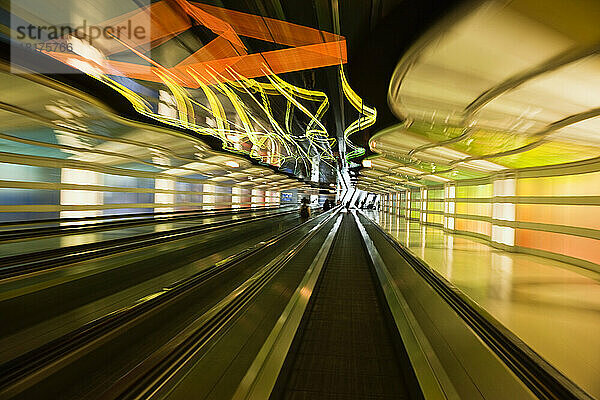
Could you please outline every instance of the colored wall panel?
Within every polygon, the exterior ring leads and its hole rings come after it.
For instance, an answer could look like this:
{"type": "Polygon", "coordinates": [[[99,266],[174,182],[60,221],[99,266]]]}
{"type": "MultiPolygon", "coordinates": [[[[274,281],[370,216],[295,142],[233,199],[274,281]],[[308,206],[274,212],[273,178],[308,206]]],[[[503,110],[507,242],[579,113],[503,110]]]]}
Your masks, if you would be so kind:
{"type": "Polygon", "coordinates": [[[429,189],[431,190],[428,190],[428,199],[443,199],[444,197],[444,191],[443,189],[439,189],[433,190],[429,189]]]}
{"type": "Polygon", "coordinates": [[[455,227],[456,230],[477,233],[489,236],[491,235],[491,223],[483,221],[470,220],[466,219],[456,218],[455,227]]]}
{"type": "Polygon", "coordinates": [[[456,189],[456,198],[487,198],[492,197],[492,184],[484,184],[486,185],[462,186],[458,186],[456,189]]]}
{"type": "Polygon", "coordinates": [[[561,176],[519,179],[517,182],[517,194],[520,196],[595,196],[600,195],[600,172],[561,176]]]}
{"type": "Polygon", "coordinates": [[[428,201],[427,204],[427,210],[432,211],[444,211],[444,203],[442,202],[436,202],[428,201]]]}
{"type": "Polygon", "coordinates": [[[491,203],[464,203],[456,202],[456,213],[459,214],[473,215],[482,216],[491,216],[492,207],[491,203]]]}
{"type": "Polygon", "coordinates": [[[600,230],[600,206],[576,205],[530,204],[516,204],[517,213],[516,217],[517,221],[541,223],[580,227],[600,230]]]}
{"type": "Polygon", "coordinates": [[[428,214],[427,218],[427,222],[429,223],[436,224],[443,224],[443,215],[437,214],[428,214]]]}
{"type": "Polygon", "coordinates": [[[593,239],[582,237],[549,232],[538,231],[523,229],[516,229],[516,245],[518,246],[555,253],[584,260],[595,263],[600,263],[600,240],[593,239]]]}

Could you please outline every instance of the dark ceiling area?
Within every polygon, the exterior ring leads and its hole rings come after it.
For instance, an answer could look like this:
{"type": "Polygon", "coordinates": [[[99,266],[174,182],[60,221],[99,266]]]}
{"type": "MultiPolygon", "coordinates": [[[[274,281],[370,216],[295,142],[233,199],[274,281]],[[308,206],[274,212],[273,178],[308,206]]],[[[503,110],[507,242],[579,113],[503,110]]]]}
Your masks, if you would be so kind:
{"type": "MultiPolygon", "coordinates": [[[[450,12],[463,1],[457,0],[407,0],[387,2],[387,7],[383,7],[375,22],[370,25],[369,30],[364,30],[351,36],[348,61],[350,81],[354,88],[368,104],[375,106],[378,111],[378,117],[376,123],[367,130],[356,135],[352,138],[357,144],[368,149],[367,141],[373,133],[397,122],[396,118],[392,114],[387,104],[387,97],[388,87],[394,68],[409,46],[437,21],[450,12]]],[[[348,20],[345,26],[356,26],[358,21],[348,20]]]]}

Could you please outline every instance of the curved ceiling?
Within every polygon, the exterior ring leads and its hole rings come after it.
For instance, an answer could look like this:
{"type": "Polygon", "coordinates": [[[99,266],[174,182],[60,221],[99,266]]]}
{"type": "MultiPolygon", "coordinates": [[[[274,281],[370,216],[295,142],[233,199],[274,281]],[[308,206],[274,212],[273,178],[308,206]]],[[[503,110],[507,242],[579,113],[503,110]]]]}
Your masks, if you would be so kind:
{"type": "MultiPolygon", "coordinates": [[[[372,13],[353,13],[358,9],[378,10],[388,3],[384,0],[372,0],[371,4],[359,2],[353,5],[314,0],[309,7],[296,1],[244,1],[142,0],[108,1],[98,8],[93,1],[50,0],[39,7],[35,1],[24,0],[10,10],[11,22],[5,21],[2,36],[5,41],[11,40],[19,47],[34,45],[38,53],[52,57],[99,80],[126,97],[138,112],[160,123],[172,125],[192,131],[197,135],[217,137],[228,151],[244,153],[255,159],[301,177],[315,180],[315,167],[320,168],[322,183],[334,180],[339,155],[336,144],[374,120],[373,113],[356,115],[357,102],[347,82],[342,84],[344,64],[347,60],[346,40],[340,26],[350,30],[353,36],[360,36],[372,13]],[[108,26],[113,34],[96,37],[91,30],[108,26]],[[48,27],[60,28],[60,35],[52,38],[48,27]],[[138,30],[150,34],[132,34],[138,30]]],[[[43,73],[54,73],[58,71],[36,71],[43,73]]]]}
{"type": "Polygon", "coordinates": [[[380,131],[369,140],[370,149],[379,155],[370,160],[374,168],[360,171],[362,185],[373,184],[373,179],[403,185],[428,184],[480,177],[500,172],[529,167],[541,167],[593,159],[600,156],[600,58],[600,27],[596,22],[600,14],[600,4],[581,1],[542,7],[529,0],[520,0],[509,3],[490,1],[480,4],[459,17],[447,18],[417,41],[397,65],[389,85],[388,98],[390,109],[403,123],[380,131]]]}

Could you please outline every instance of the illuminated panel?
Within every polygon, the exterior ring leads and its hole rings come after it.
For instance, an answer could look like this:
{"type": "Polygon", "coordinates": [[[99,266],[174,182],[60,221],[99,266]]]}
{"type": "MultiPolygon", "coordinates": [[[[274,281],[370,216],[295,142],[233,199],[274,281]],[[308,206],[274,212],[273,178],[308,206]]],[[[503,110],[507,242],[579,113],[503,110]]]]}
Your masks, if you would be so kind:
{"type": "MultiPolygon", "coordinates": [[[[555,253],[588,261],[598,263],[598,240],[561,233],[561,226],[600,230],[600,214],[598,205],[559,204],[529,204],[524,203],[516,205],[516,215],[519,222],[556,225],[553,229],[559,232],[547,232],[528,229],[517,229],[516,245],[523,247],[555,253]]],[[[587,197],[599,195],[600,179],[600,172],[571,175],[520,179],[517,184],[518,196],[533,197],[533,203],[536,197],[556,197],[555,202],[561,202],[561,197],[570,196],[565,202],[577,203],[575,199],[571,200],[571,197],[587,197]]]]}
{"type": "Polygon", "coordinates": [[[551,224],[586,228],[600,230],[600,206],[581,205],[529,204],[517,204],[517,220],[521,222],[527,222],[551,224]]]}
{"type": "Polygon", "coordinates": [[[243,189],[242,190],[242,208],[249,208],[252,206],[251,199],[251,189],[245,188],[243,189]]]}
{"type": "MultiPolygon", "coordinates": [[[[162,83],[161,73],[168,75],[176,82],[184,87],[199,88],[199,82],[190,75],[190,71],[194,71],[207,83],[238,79],[227,71],[231,69],[247,78],[263,76],[270,72],[281,73],[344,64],[347,60],[345,37],[287,22],[212,6],[180,0],[174,0],[189,18],[184,18],[166,1],[155,2],[150,9],[152,34],[149,39],[152,48],[190,28],[190,18],[209,29],[219,36],[173,67],[167,68],[160,65],[137,50],[142,43],[112,40],[110,53],[128,50],[147,62],[147,65],[104,59],[97,62],[73,53],[45,52],[51,56],[78,69],[94,69],[108,75],[126,76],[130,78],[162,83]],[[293,47],[253,54],[248,54],[239,36],[250,37],[293,47]]],[[[112,26],[129,18],[147,18],[146,10],[137,12],[135,16],[128,14],[100,25],[112,26]]]]}
{"type": "Polygon", "coordinates": [[[455,229],[460,231],[471,232],[481,234],[487,236],[491,236],[491,223],[485,221],[471,220],[459,218],[456,218],[455,229]]]}
{"type": "Polygon", "coordinates": [[[600,172],[550,177],[528,178],[519,179],[517,183],[517,192],[519,196],[596,196],[600,194],[600,172]]]}
{"type": "Polygon", "coordinates": [[[407,200],[407,191],[403,191],[399,193],[400,195],[400,200],[401,198],[398,215],[403,217],[406,216],[407,200]]]}
{"type": "MultiPolygon", "coordinates": [[[[491,217],[492,209],[491,203],[461,202],[460,199],[470,198],[483,199],[488,199],[492,197],[492,184],[479,185],[461,186],[456,187],[456,214],[479,216],[486,217],[491,217]]],[[[490,222],[456,217],[455,228],[456,230],[475,233],[487,236],[491,236],[492,230],[490,222]]]]}
{"type": "Polygon", "coordinates": [[[455,230],[455,220],[454,216],[455,212],[455,208],[456,202],[455,204],[456,186],[446,186],[444,189],[444,199],[445,197],[444,206],[444,228],[451,230],[455,230]]]}
{"type": "Polygon", "coordinates": [[[428,199],[439,199],[443,200],[444,196],[444,190],[442,189],[429,189],[428,199]]]}
{"type": "Polygon", "coordinates": [[[265,191],[265,199],[266,203],[269,203],[266,205],[278,205],[280,202],[280,193],[276,191],[265,191]]]}
{"type": "Polygon", "coordinates": [[[265,203],[265,199],[264,195],[265,195],[264,191],[256,189],[252,189],[252,194],[251,201],[253,205],[253,206],[258,205],[264,205],[265,203]]]}
{"type": "Polygon", "coordinates": [[[471,203],[459,202],[456,206],[456,213],[459,214],[471,215],[480,216],[491,216],[492,206],[490,203],[471,203]]]}
{"type": "Polygon", "coordinates": [[[420,219],[421,194],[419,190],[412,190],[410,191],[411,195],[410,196],[411,200],[409,204],[409,207],[408,214],[411,219],[421,220],[420,219]]]}
{"type": "Polygon", "coordinates": [[[216,196],[212,193],[215,193],[216,189],[215,185],[207,184],[203,184],[203,192],[206,193],[210,193],[212,194],[204,194],[203,197],[203,202],[202,209],[213,209],[215,208],[214,204],[216,203],[216,196]]]}
{"type": "Polygon", "coordinates": [[[439,214],[429,214],[428,217],[428,222],[432,224],[442,225],[443,223],[443,215],[439,214]]]}
{"type": "MultiPolygon", "coordinates": [[[[436,211],[440,213],[444,211],[444,201],[443,203],[444,195],[444,189],[429,189],[428,194],[427,211],[436,211]],[[441,201],[431,201],[433,200],[443,200],[441,201]]],[[[444,221],[444,216],[441,214],[436,214],[428,213],[428,222],[434,224],[443,225],[444,221]]]]}
{"type": "Polygon", "coordinates": [[[232,208],[240,208],[241,198],[242,189],[238,187],[232,187],[232,208]]]}
{"type": "Polygon", "coordinates": [[[516,229],[516,245],[522,247],[540,250],[580,259],[594,263],[600,264],[600,240],[564,234],[524,229],[516,229]]]}
{"type": "MultiPolygon", "coordinates": [[[[171,191],[175,190],[175,181],[168,179],[155,179],[155,188],[160,190],[171,191]]],[[[175,195],[172,193],[155,193],[155,203],[160,204],[170,204],[172,205],[175,201],[175,195]]],[[[162,207],[154,209],[157,212],[167,212],[175,210],[171,207],[162,207]]]]}
{"type": "MultiPolygon", "coordinates": [[[[513,227],[505,226],[494,224],[492,227],[492,241],[509,246],[514,246],[515,242],[515,231],[513,227]]],[[[507,221],[515,221],[515,204],[511,203],[507,203],[493,202],[492,216],[494,220],[507,221]]],[[[501,179],[494,181],[493,188],[494,196],[514,196],[516,191],[516,179],[501,179]]]]}
{"type": "Polygon", "coordinates": [[[444,216],[440,214],[430,214],[428,218],[430,223],[439,225],[443,225],[443,220],[444,216]]]}
{"type": "MultiPolygon", "coordinates": [[[[60,204],[63,206],[86,206],[100,205],[103,203],[102,192],[83,190],[60,190],[60,204]]],[[[66,184],[72,184],[85,186],[86,185],[101,185],[101,174],[93,171],[76,169],[63,168],[61,171],[61,183],[66,184]]],[[[72,211],[60,211],[60,218],[74,218],[91,217],[101,215],[98,210],[76,210],[72,211]]]]}
{"type": "Polygon", "coordinates": [[[421,193],[421,211],[422,209],[421,216],[421,222],[425,223],[428,222],[427,203],[427,199],[428,191],[427,189],[423,189],[421,193]]]}
{"type": "Polygon", "coordinates": [[[487,184],[485,185],[461,186],[456,187],[456,198],[488,198],[492,197],[492,184],[487,184]]]}

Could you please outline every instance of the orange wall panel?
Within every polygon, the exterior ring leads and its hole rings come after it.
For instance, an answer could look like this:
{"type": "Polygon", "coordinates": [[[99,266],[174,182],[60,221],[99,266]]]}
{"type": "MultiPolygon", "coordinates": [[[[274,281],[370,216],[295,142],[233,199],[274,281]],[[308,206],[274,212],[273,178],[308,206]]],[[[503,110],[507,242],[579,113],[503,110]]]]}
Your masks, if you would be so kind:
{"type": "Polygon", "coordinates": [[[516,217],[517,221],[561,225],[587,228],[600,230],[600,206],[576,205],[521,204],[517,204],[516,209],[516,217]]]}
{"type": "Polygon", "coordinates": [[[523,229],[517,229],[515,243],[517,246],[546,251],[580,259],[595,263],[600,264],[600,240],[576,236],[548,232],[523,229]]]}
{"type": "Polygon", "coordinates": [[[491,235],[491,223],[483,221],[472,220],[459,218],[456,218],[455,223],[455,229],[460,231],[464,231],[477,233],[489,236],[491,235]]]}

